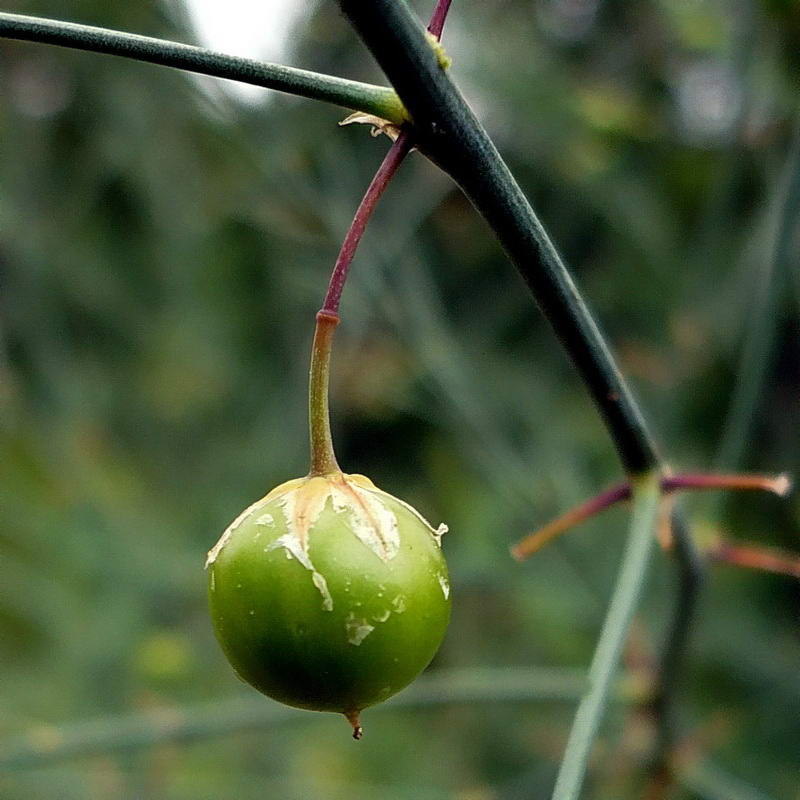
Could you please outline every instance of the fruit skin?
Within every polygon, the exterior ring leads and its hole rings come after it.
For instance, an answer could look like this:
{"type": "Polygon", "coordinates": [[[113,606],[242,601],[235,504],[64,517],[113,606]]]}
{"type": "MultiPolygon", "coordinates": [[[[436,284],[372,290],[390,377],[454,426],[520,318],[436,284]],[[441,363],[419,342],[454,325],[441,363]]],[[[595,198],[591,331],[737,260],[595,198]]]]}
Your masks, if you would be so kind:
{"type": "Polygon", "coordinates": [[[435,531],[412,507],[378,489],[365,476],[337,474],[296,479],[280,486],[243,512],[224,534],[208,558],[210,608],[217,638],[238,676],[266,695],[294,707],[343,713],[353,719],[361,709],[384,700],[408,685],[430,662],[444,637],[451,606],[448,572],[439,541],[447,527],[435,531]]]}

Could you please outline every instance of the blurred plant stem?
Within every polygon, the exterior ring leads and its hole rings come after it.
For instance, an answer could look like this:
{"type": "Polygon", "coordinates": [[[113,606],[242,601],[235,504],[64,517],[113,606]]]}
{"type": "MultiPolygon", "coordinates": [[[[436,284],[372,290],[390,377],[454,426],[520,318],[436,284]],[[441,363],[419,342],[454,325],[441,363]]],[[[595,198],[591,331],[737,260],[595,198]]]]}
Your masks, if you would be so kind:
{"type": "MultiPolygon", "coordinates": [[[[609,687],[644,578],[644,566],[651,547],[662,466],[658,452],[637,405],[602,336],[547,233],[489,137],[448,76],[441,59],[425,37],[422,27],[404,3],[380,0],[365,5],[354,0],[338,0],[341,7],[386,74],[412,116],[415,145],[454,179],[495,233],[561,341],[601,413],[628,476],[650,488],[644,493],[653,516],[644,538],[636,502],[627,553],[619,573],[614,594],[592,665],[605,679],[591,689],[581,705],[562,767],[564,771],[556,797],[576,796],[582,782],[591,742],[599,725],[609,687]]],[[[681,525],[675,529],[677,562],[682,575],[679,591],[693,581],[698,558],[688,530],[681,525]]],[[[694,593],[678,604],[694,603],[694,593]]],[[[680,615],[687,624],[692,615],[680,615]]],[[[666,728],[666,715],[658,723],[666,728]]]]}
{"type": "Polygon", "coordinates": [[[579,797],[591,750],[607,704],[629,627],[645,583],[648,562],[656,541],[654,532],[659,510],[660,489],[657,475],[651,475],[635,481],[633,496],[633,506],[628,540],[607,614],[589,671],[589,688],[579,704],[561,764],[553,795],[553,800],[573,800],[579,797]]]}
{"type": "Polygon", "coordinates": [[[800,216],[800,120],[795,125],[792,142],[774,202],[772,217],[772,255],[757,269],[757,283],[752,288],[753,301],[747,304],[749,323],[736,372],[737,377],[716,459],[719,468],[729,469],[737,467],[742,458],[758,405],[759,394],[772,362],[773,351],[781,317],[779,304],[782,291],[789,288],[793,265],[797,274],[797,249],[793,246],[800,216]]]}
{"type": "MultiPolygon", "coordinates": [[[[580,523],[621,502],[629,500],[632,494],[631,483],[626,481],[608,489],[573,508],[526,537],[511,548],[513,557],[521,561],[536,553],[544,546],[580,523]]],[[[770,476],[758,475],[690,474],[661,476],[660,487],[662,495],[689,490],[700,490],[767,491],[784,497],[791,489],[791,481],[787,475],[770,476]]],[[[687,531],[679,539],[689,535],[687,531]]]]}
{"type": "MultiPolygon", "coordinates": [[[[293,721],[312,720],[320,715],[303,712],[259,697],[257,703],[249,696],[187,708],[161,708],[146,712],[60,726],[50,725],[33,728],[26,734],[0,743],[0,769],[28,769],[70,758],[148,747],[167,742],[183,742],[223,735],[236,731],[258,729],[293,721]]],[[[575,701],[585,689],[586,677],[583,671],[565,669],[527,668],[443,670],[423,676],[400,695],[369,710],[369,714],[403,708],[423,708],[440,705],[481,703],[575,701]]]]}
{"type": "Polygon", "coordinates": [[[689,790],[703,800],[772,800],[770,796],[730,774],[715,764],[704,759],[698,763],[680,770],[680,782],[689,790]]]}
{"type": "MultiPolygon", "coordinates": [[[[737,379],[716,461],[718,469],[735,468],[741,459],[758,403],[759,393],[770,366],[772,352],[779,325],[779,297],[789,275],[794,237],[800,212],[800,124],[796,122],[789,153],[775,204],[772,255],[756,288],[755,308],[751,308],[748,319],[753,319],[742,350],[737,372],[737,379]]],[[[675,552],[686,566],[679,576],[679,590],[661,661],[661,680],[651,705],[653,713],[660,722],[651,764],[651,777],[647,798],[660,798],[665,796],[674,777],[675,765],[670,762],[676,736],[673,703],[676,687],[675,676],[680,674],[687,647],[687,638],[696,608],[697,596],[702,585],[705,563],[693,548],[683,553],[675,552]]],[[[795,576],[797,567],[790,554],[769,550],[718,543],[708,553],[710,559],[795,576]]],[[[676,551],[684,547],[688,525],[677,507],[671,516],[676,551]]],[[[782,494],[789,490],[789,479],[783,476],[785,488],[775,493],[782,494]]],[[[723,793],[709,796],[719,797],[750,796],[723,793]]]]}
{"type": "Polygon", "coordinates": [[[210,76],[235,80],[249,84],[326,102],[377,116],[399,125],[407,120],[407,115],[396,93],[391,89],[300,69],[218,53],[195,46],[134,34],[56,20],[0,12],[0,37],[51,44],[99,53],[115,55],[210,76]]]}

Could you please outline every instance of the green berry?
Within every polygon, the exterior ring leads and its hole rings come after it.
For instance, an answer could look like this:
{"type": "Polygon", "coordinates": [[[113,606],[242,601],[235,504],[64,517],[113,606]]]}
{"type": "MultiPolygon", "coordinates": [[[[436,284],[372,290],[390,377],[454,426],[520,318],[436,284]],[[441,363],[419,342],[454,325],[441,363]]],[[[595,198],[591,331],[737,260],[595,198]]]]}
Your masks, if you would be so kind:
{"type": "Polygon", "coordinates": [[[303,478],[284,483],[244,511],[225,532],[208,557],[209,596],[213,622],[219,642],[238,675],[255,688],[278,701],[300,708],[344,713],[352,723],[355,737],[360,736],[359,711],[389,698],[410,683],[431,661],[443,638],[450,616],[450,586],[440,540],[447,527],[434,530],[419,513],[402,501],[376,488],[367,477],[339,473],[303,478]]]}

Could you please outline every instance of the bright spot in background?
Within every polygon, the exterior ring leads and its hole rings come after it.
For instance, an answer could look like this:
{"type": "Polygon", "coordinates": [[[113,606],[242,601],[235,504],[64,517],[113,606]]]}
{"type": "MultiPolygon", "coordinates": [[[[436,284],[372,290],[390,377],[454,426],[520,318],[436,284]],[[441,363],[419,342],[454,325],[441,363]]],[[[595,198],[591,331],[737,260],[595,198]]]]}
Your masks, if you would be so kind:
{"type": "MultiPolygon", "coordinates": [[[[282,63],[286,62],[291,43],[289,35],[292,27],[302,15],[310,13],[311,6],[308,0],[225,0],[184,0],[199,40],[199,44],[210,49],[239,56],[282,63]]],[[[272,93],[268,90],[232,81],[218,81],[217,84],[233,95],[246,102],[255,103],[266,101],[272,93]]]]}
{"type": "Polygon", "coordinates": [[[684,66],[677,73],[676,88],[677,112],[685,136],[691,141],[696,143],[723,141],[732,133],[741,110],[742,100],[742,89],[737,75],[727,64],[708,60],[684,66]]]}

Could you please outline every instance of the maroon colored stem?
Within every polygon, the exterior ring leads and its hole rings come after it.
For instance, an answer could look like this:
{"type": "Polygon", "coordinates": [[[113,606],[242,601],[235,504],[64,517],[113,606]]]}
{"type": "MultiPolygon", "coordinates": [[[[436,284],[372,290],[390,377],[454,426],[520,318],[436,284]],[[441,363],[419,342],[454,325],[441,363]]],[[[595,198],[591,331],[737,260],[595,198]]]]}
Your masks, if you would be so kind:
{"type": "Polygon", "coordinates": [[[708,555],[715,561],[748,568],[786,575],[800,579],[800,557],[795,554],[772,548],[762,548],[753,546],[729,544],[724,542],[720,542],[709,550],[708,555]]]}
{"type": "Polygon", "coordinates": [[[546,525],[514,546],[511,550],[513,557],[518,560],[523,560],[539,550],[546,544],[577,524],[624,500],[631,499],[631,486],[627,483],[621,483],[582,503],[546,525]]]}
{"type": "MultiPolygon", "coordinates": [[[[575,507],[522,540],[512,547],[511,552],[516,559],[523,560],[539,550],[550,541],[581,522],[620,502],[630,499],[632,493],[630,483],[626,481],[616,485],[575,507]]],[[[678,491],[723,489],[736,490],[756,490],[772,492],[781,496],[785,495],[791,487],[791,482],[785,474],[776,477],[752,475],[692,474],[661,477],[660,486],[663,494],[670,494],[678,491]]]]}
{"type": "MultiPolygon", "coordinates": [[[[333,446],[329,420],[328,391],[331,349],[334,331],[339,321],[338,312],[341,296],[351,263],[369,220],[381,196],[412,146],[410,128],[404,127],[400,131],[368,187],[356,211],[335,263],[323,305],[317,315],[317,323],[312,351],[309,387],[309,414],[311,459],[310,476],[333,474],[339,470],[333,446]]],[[[439,39],[452,0],[438,0],[428,30],[439,39]]],[[[361,730],[356,716],[352,719],[355,738],[360,738],[361,730]]]]}
{"type": "Polygon", "coordinates": [[[755,475],[696,474],[686,474],[662,478],[662,490],[667,493],[685,489],[698,490],[724,489],[737,490],[755,490],[768,491],[782,496],[788,492],[792,484],[786,475],[780,475],[776,477],[770,477],[755,475]]]}
{"type": "MultiPolygon", "coordinates": [[[[357,209],[350,227],[343,242],[333,270],[321,311],[337,315],[344,285],[353,259],[368,222],[381,196],[412,146],[410,130],[403,128],[389,150],[367,189],[357,209]]],[[[440,39],[443,28],[452,0],[437,0],[427,31],[440,39]]]]}
{"type": "Polygon", "coordinates": [[[439,39],[441,38],[443,28],[452,0],[437,0],[437,3],[428,26],[428,31],[439,39]]]}
{"type": "Polygon", "coordinates": [[[380,197],[405,157],[411,148],[411,138],[408,129],[402,129],[373,178],[363,197],[343,242],[333,270],[326,296],[321,310],[333,314],[338,314],[340,299],[350,266],[369,219],[380,197]]]}

